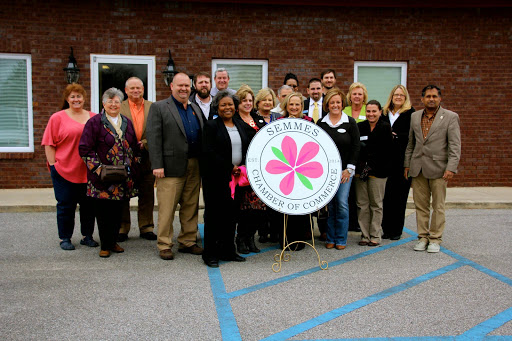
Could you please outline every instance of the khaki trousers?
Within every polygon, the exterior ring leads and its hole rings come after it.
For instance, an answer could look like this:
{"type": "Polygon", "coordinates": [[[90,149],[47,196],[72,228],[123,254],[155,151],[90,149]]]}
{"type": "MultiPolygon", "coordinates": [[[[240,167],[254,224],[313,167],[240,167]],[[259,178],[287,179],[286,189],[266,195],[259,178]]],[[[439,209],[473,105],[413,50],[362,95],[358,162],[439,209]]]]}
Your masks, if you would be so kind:
{"type": "MultiPolygon", "coordinates": [[[[153,174],[148,172],[142,176],[138,184],[138,226],[141,234],[154,231],[154,221],[153,217],[154,205],[154,190],[155,178],[153,174]]],[[[119,233],[128,234],[131,226],[130,209],[129,200],[123,203],[121,227],[119,233]]]]}
{"type": "Polygon", "coordinates": [[[358,212],[358,220],[362,235],[361,240],[363,241],[380,243],[381,241],[382,230],[381,226],[383,214],[383,200],[385,192],[387,178],[383,178],[369,177],[366,182],[361,181],[358,176],[356,179],[356,200],[358,212]]]}
{"type": "Polygon", "coordinates": [[[157,246],[160,251],[172,248],[173,242],[173,222],[176,209],[178,202],[180,205],[179,218],[180,220],[181,230],[177,240],[184,247],[189,247],[196,244],[198,227],[198,214],[200,185],[201,181],[200,177],[198,160],[192,157],[188,162],[187,170],[185,176],[181,177],[170,177],[158,178],[156,182],[157,186],[157,196],[159,209],[158,214],[157,246]]]}
{"type": "Polygon", "coordinates": [[[420,174],[412,179],[413,197],[416,210],[417,229],[419,241],[431,242],[439,244],[442,242],[442,236],[445,226],[445,203],[447,183],[443,178],[435,179],[426,179],[420,171],[420,174]],[[432,199],[432,217],[430,219],[430,215],[431,197],[432,199]],[[430,228],[429,227],[430,220],[430,228]]]}

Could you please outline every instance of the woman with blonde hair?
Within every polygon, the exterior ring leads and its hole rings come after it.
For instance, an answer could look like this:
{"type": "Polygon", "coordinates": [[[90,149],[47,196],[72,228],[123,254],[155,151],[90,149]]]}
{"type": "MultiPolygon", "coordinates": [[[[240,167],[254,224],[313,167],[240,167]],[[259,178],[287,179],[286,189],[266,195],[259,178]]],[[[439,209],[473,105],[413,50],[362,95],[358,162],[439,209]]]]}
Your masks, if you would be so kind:
{"type": "Polygon", "coordinates": [[[348,197],[357,162],[359,156],[360,144],[360,137],[358,128],[355,120],[344,112],[346,100],[344,93],[339,88],[333,88],[327,92],[323,102],[324,110],[329,113],[317,125],[325,130],[333,140],[337,147],[342,158],[342,166],[343,170],[339,188],[334,197],[328,205],[329,216],[327,223],[327,233],[326,248],[330,249],[335,248],[339,250],[345,249],[347,242],[349,219],[348,197]]]}
{"type": "MultiPolygon", "coordinates": [[[[265,212],[268,208],[257,196],[250,186],[237,187],[235,195],[236,202],[240,204],[240,209],[237,221],[237,231],[236,242],[238,253],[242,254],[255,253],[259,253],[260,249],[255,244],[255,234],[258,228],[268,224],[265,218],[265,212]]],[[[238,122],[240,127],[245,131],[249,143],[258,131],[265,126],[265,122],[263,118],[257,115],[254,109],[254,94],[252,90],[249,86],[244,84],[238,90],[236,95],[239,99],[238,110],[234,116],[233,121],[238,122]]]]}
{"type": "Polygon", "coordinates": [[[368,93],[367,89],[365,85],[359,82],[354,82],[349,88],[347,96],[347,107],[343,110],[347,115],[355,119],[357,123],[361,122],[366,120],[366,104],[368,101],[368,93]]]}
{"type": "Polygon", "coordinates": [[[259,116],[263,117],[265,123],[269,123],[275,121],[281,115],[270,112],[277,104],[277,98],[273,90],[269,88],[264,88],[257,92],[254,102],[254,106],[259,116]]]}
{"type": "Polygon", "coordinates": [[[411,115],[415,110],[412,106],[408,92],[405,86],[398,85],[393,88],[383,109],[382,121],[389,122],[392,128],[393,142],[391,146],[390,161],[390,171],[386,185],[386,189],[383,204],[383,217],[382,226],[384,239],[399,240],[401,236],[404,224],[407,200],[411,184],[411,179],[405,179],[403,175],[403,168],[405,152],[408,142],[411,115]]]}

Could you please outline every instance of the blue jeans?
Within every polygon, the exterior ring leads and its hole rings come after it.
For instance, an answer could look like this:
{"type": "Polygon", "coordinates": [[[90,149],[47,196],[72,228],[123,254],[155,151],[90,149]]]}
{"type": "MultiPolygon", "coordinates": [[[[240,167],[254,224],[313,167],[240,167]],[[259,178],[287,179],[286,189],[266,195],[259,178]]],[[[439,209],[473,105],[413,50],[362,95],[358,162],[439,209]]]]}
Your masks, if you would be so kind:
{"type": "Polygon", "coordinates": [[[56,170],[54,166],[50,166],[51,176],[53,184],[55,197],[57,201],[57,220],[59,239],[71,239],[74,229],[76,205],[80,203],[80,214],[81,232],[83,236],[92,236],[94,229],[94,224],[95,216],[91,198],[86,197],[86,183],[73,183],[63,178],[56,170]]]}
{"type": "Polygon", "coordinates": [[[327,222],[327,238],[325,242],[338,245],[346,245],[348,232],[349,220],[349,209],[348,200],[351,184],[353,177],[351,177],[347,183],[340,184],[339,188],[332,200],[328,205],[329,216],[327,222]]]}

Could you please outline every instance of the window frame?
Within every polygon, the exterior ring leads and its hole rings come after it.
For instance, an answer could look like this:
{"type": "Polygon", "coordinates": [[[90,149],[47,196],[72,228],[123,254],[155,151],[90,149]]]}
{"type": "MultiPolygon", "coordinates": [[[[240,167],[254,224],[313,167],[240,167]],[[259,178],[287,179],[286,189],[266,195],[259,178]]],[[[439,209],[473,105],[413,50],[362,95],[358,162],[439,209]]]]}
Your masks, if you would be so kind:
{"type": "Polygon", "coordinates": [[[215,72],[218,68],[217,65],[220,64],[246,65],[257,65],[262,66],[262,89],[268,87],[268,60],[258,59],[212,59],[211,69],[212,81],[212,88],[216,85],[214,80],[215,76],[215,72]]]}
{"type": "Polygon", "coordinates": [[[407,87],[407,62],[399,62],[379,61],[354,61],[354,82],[358,82],[358,67],[362,66],[373,67],[401,67],[401,85],[407,87]]]}
{"type": "Polygon", "coordinates": [[[101,63],[126,64],[145,64],[148,68],[148,81],[146,87],[148,100],[154,102],[156,99],[156,60],[155,56],[143,55],[122,55],[100,54],[90,54],[91,84],[91,111],[97,113],[101,110],[98,105],[101,94],[98,94],[99,89],[98,66],[101,63]]]}
{"type": "Polygon", "coordinates": [[[27,93],[27,113],[28,117],[27,121],[28,129],[28,146],[24,147],[0,147],[0,153],[34,153],[34,139],[33,116],[33,109],[32,86],[32,59],[30,54],[1,53],[0,54],[0,59],[21,59],[25,60],[26,65],[27,93]]]}

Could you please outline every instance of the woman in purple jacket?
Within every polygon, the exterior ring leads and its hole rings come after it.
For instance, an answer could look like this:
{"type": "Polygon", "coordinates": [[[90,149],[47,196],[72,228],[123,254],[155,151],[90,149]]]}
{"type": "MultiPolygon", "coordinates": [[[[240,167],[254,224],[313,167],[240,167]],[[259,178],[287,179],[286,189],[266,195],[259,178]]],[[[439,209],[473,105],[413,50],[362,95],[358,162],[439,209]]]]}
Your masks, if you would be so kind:
{"type": "Polygon", "coordinates": [[[121,103],[124,97],[122,92],[114,87],[106,90],[102,98],[104,109],[101,114],[93,117],[86,123],[79,144],[79,154],[86,163],[87,171],[87,196],[93,197],[101,244],[100,257],[109,257],[111,252],[120,253],[125,251],[116,242],[121,223],[122,207],[123,201],[127,200],[136,195],[135,179],[137,174],[137,165],[140,150],[132,123],[129,119],[120,114],[121,103]],[[123,180],[109,182],[101,180],[101,171],[106,165],[124,166],[127,172],[127,177],[123,180]]]}

